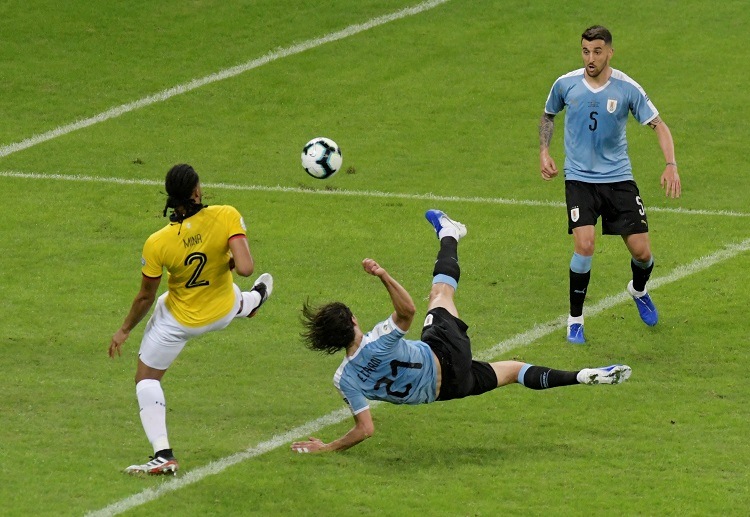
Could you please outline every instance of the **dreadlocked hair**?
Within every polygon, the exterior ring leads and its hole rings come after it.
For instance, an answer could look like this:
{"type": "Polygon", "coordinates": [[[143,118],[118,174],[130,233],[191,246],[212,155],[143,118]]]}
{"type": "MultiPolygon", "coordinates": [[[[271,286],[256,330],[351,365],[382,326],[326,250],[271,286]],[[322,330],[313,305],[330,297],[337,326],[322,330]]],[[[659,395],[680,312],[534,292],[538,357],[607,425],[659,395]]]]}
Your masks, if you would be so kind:
{"type": "Polygon", "coordinates": [[[300,334],[309,350],[333,354],[345,348],[351,344],[355,336],[352,311],[341,302],[334,302],[318,307],[312,307],[305,301],[302,310],[301,321],[306,330],[300,334]]]}
{"type": "Polygon", "coordinates": [[[193,215],[202,209],[204,205],[200,203],[196,203],[192,198],[193,193],[199,182],[199,177],[193,167],[187,164],[179,164],[172,167],[168,172],[165,179],[165,188],[168,196],[163,213],[166,217],[168,209],[173,209],[170,218],[171,222],[181,222],[185,219],[193,215]]]}

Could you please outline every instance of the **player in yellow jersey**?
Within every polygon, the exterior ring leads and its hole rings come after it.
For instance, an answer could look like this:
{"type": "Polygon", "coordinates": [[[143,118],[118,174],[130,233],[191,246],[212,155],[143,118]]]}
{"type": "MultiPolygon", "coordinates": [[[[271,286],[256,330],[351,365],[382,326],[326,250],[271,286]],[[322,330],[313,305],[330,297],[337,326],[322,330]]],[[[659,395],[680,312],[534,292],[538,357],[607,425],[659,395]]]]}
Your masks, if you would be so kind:
{"type": "Polygon", "coordinates": [[[253,274],[254,262],[247,240],[245,223],[239,212],[232,206],[203,206],[199,176],[189,164],[178,164],[166,174],[165,186],[168,197],[163,216],[172,208],[169,224],[149,237],[143,248],[141,286],[121,327],[113,335],[109,348],[109,356],[121,355],[121,348],[132,330],[146,315],[156,300],[156,306],[142,337],[135,379],[141,419],[145,433],[155,452],[150,462],[140,465],[132,465],[124,470],[131,474],[156,474],[177,473],[178,465],[167,437],[165,399],[160,380],[190,338],[215,330],[223,329],[236,317],[252,317],[271,294],[274,280],[268,272],[260,275],[249,292],[242,292],[233,281],[232,269],[245,278],[253,274]],[[156,294],[165,268],[168,276],[168,290],[157,299],[156,294]]]}

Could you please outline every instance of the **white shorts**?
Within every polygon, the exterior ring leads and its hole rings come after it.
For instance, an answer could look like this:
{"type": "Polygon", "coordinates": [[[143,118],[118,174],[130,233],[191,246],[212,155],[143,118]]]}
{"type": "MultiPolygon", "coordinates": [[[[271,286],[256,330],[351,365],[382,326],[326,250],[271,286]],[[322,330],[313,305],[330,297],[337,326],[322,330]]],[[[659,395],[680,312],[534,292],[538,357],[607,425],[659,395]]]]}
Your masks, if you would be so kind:
{"type": "Polygon", "coordinates": [[[160,370],[166,370],[180,353],[189,339],[211,331],[220,330],[228,326],[238,313],[242,296],[239,287],[234,284],[235,300],[233,307],[228,314],[215,322],[201,327],[189,327],[180,323],[174,318],[165,305],[166,292],[159,297],[156,303],[154,311],[147,324],[141,343],[139,354],[141,361],[148,366],[160,370]]]}

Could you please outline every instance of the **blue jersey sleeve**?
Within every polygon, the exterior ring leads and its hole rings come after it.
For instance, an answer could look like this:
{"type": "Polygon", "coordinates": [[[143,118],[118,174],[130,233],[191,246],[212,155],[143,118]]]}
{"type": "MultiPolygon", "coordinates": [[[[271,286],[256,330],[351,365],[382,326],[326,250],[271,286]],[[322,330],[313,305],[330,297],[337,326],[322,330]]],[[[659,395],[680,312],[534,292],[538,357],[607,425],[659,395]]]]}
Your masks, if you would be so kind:
{"type": "Polygon", "coordinates": [[[548,96],[545,106],[545,113],[552,115],[555,115],[562,111],[565,107],[564,98],[561,91],[561,83],[559,78],[553,85],[548,96]]]}
{"type": "Polygon", "coordinates": [[[658,114],[658,112],[643,90],[636,84],[633,93],[630,105],[630,110],[637,121],[642,124],[646,124],[655,118],[658,114]]]}
{"type": "Polygon", "coordinates": [[[359,389],[350,385],[346,380],[342,380],[337,386],[339,391],[342,396],[344,401],[349,407],[353,415],[355,415],[370,408],[369,403],[363,392],[359,389]]]}

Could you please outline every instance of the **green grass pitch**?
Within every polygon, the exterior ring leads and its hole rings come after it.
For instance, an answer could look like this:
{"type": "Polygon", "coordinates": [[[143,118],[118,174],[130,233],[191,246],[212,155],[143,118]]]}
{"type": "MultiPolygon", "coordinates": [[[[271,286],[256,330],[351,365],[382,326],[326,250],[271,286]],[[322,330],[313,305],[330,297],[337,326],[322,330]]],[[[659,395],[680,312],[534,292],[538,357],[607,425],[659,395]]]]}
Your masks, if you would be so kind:
{"type": "MultiPolygon", "coordinates": [[[[0,281],[0,512],[4,515],[365,515],[581,515],[604,511],[633,515],[744,515],[750,507],[749,389],[745,385],[750,342],[747,319],[750,234],[747,80],[746,8],[742,1],[605,3],[496,1],[324,0],[55,2],[36,0],[0,5],[0,114],[0,186],[3,196],[0,281]],[[309,433],[331,441],[352,426],[331,379],[342,358],[313,355],[299,342],[301,303],[343,300],[367,328],[391,312],[385,290],[359,266],[364,257],[376,258],[409,290],[423,314],[437,242],[422,213],[433,206],[445,210],[470,228],[459,250],[463,275],[456,299],[478,357],[515,359],[566,369],[626,362],[634,372],[623,386],[534,392],[514,385],[481,397],[417,407],[374,406],[376,435],[347,453],[317,456],[293,455],[288,443],[309,433]],[[579,35],[597,22],[614,32],[614,66],[640,82],[673,132],[683,185],[683,198],[667,200],[658,184],[663,162],[654,133],[631,120],[628,132],[634,172],[648,210],[656,262],[652,293],[662,316],[656,328],[643,326],[630,300],[616,301],[629,279],[628,254],[619,239],[598,237],[589,292],[586,347],[569,346],[558,323],[567,310],[567,269],[573,243],[566,234],[562,178],[548,184],[539,178],[537,126],[549,88],[558,76],[580,66],[579,35]],[[163,176],[177,162],[190,162],[201,175],[208,204],[233,204],[244,214],[258,274],[269,270],[276,279],[274,295],[256,318],[191,342],[164,377],[170,438],[182,468],[176,478],[131,478],[121,468],[145,460],[151,451],[141,428],[132,378],[144,321],[132,334],[120,359],[107,358],[109,340],[124,318],[140,282],[140,251],[146,236],[163,225],[163,176]],[[333,138],[343,149],[344,169],[326,182],[308,177],[298,164],[302,145],[315,135],[333,138]]],[[[562,125],[553,139],[553,157],[562,165],[562,125]]]]}

